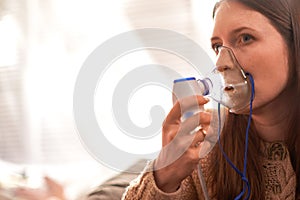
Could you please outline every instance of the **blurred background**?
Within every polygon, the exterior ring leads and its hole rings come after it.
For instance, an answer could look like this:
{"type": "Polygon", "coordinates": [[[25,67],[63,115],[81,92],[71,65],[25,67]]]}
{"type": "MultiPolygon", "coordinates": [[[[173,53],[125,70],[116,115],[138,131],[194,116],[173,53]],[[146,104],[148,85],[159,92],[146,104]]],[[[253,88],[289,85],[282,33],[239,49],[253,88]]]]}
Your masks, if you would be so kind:
{"type": "MultiPolygon", "coordinates": [[[[139,28],[147,28],[151,27],[169,29],[185,35],[199,44],[213,58],[213,53],[210,47],[210,36],[212,29],[212,10],[215,0],[151,0],[113,0],[107,1],[95,0],[0,0],[0,157],[1,161],[0,184],[9,187],[12,177],[17,174],[28,177],[28,187],[38,187],[41,183],[41,177],[46,174],[55,178],[66,187],[66,192],[70,199],[75,199],[91,188],[118,172],[99,163],[89,154],[80,141],[73,118],[73,91],[77,75],[84,61],[95,48],[108,39],[123,32],[139,28]]],[[[144,56],[135,57],[137,63],[157,63],[176,68],[176,70],[185,75],[193,74],[193,69],[182,60],[171,55],[161,54],[154,52],[145,52],[144,56]]],[[[166,105],[166,112],[171,107],[171,97],[170,95],[170,104],[166,105]]],[[[136,108],[132,110],[140,110],[136,108]]]]}

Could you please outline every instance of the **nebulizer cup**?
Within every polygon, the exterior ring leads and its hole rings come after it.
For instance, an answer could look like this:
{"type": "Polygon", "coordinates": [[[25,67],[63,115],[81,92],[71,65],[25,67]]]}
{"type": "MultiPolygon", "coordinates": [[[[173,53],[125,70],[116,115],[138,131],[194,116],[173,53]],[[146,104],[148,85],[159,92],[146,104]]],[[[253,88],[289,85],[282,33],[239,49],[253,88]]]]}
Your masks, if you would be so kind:
{"type": "Polygon", "coordinates": [[[217,59],[216,66],[208,75],[201,79],[197,79],[194,77],[183,78],[174,80],[173,91],[173,102],[174,104],[177,100],[187,96],[199,95],[206,96],[210,97],[217,102],[228,108],[230,112],[237,113],[243,112],[244,108],[245,110],[249,104],[251,96],[251,83],[249,79],[244,71],[238,62],[231,49],[227,47],[220,47],[217,59]]]}

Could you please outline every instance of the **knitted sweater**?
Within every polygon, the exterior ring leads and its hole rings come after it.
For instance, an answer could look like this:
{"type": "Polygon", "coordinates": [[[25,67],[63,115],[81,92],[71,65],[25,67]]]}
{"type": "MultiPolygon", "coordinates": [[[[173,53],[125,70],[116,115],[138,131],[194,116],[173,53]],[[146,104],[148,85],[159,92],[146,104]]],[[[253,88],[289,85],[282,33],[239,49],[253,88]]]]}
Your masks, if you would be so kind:
{"type": "MultiPolygon", "coordinates": [[[[295,194],[296,188],[296,175],[291,164],[289,153],[285,145],[280,142],[271,143],[263,142],[263,154],[262,163],[264,171],[265,189],[265,199],[280,200],[292,200],[296,199],[295,194]]],[[[201,185],[196,171],[195,171],[183,181],[179,189],[173,193],[166,193],[162,191],[156,186],[152,170],[148,170],[146,169],[138,178],[131,182],[130,186],[127,189],[123,196],[123,200],[189,200],[204,199],[202,192],[201,185]]],[[[153,169],[153,162],[149,162],[148,168],[153,169]]],[[[300,199],[299,195],[297,199],[300,199]]]]}

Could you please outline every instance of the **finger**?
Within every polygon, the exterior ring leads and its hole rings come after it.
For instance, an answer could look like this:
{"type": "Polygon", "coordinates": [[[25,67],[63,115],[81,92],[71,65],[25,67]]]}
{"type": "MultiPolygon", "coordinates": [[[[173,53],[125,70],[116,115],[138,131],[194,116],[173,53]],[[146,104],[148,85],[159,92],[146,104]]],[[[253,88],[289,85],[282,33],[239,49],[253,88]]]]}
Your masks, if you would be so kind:
{"type": "MultiPolygon", "coordinates": [[[[179,119],[175,122],[170,122],[170,118],[167,117],[163,124],[162,131],[163,132],[162,137],[162,146],[166,146],[168,144],[176,137],[180,137],[181,133],[183,135],[193,132],[195,128],[201,124],[205,129],[206,130],[210,123],[211,117],[211,113],[209,112],[202,111],[192,116],[183,122],[182,123],[179,119]]],[[[201,101],[203,100],[201,96],[200,97],[201,101]]],[[[171,115],[170,113],[169,116],[171,115]]]]}
{"type": "MultiPolygon", "coordinates": [[[[177,102],[171,110],[166,118],[163,123],[162,127],[163,137],[164,143],[168,143],[170,141],[175,137],[177,133],[179,128],[178,128],[181,124],[181,122],[180,117],[181,119],[180,103],[177,102]]],[[[198,101],[198,102],[202,104],[208,102],[208,99],[207,99],[202,96],[197,96],[198,101]]],[[[205,124],[206,122],[207,117],[203,116],[202,116],[204,120],[203,120],[205,124]]],[[[198,126],[196,125],[192,124],[187,126],[191,126],[192,128],[198,126]]],[[[194,123],[195,122],[194,120],[198,121],[200,120],[196,120],[197,116],[194,116],[193,119],[194,123]]],[[[196,96],[193,96],[194,100],[195,98],[196,96]]],[[[188,99],[191,99],[189,96],[188,99]]],[[[189,106],[185,106],[186,108],[189,106]]],[[[200,116],[201,118],[201,113],[200,116]]]]}
{"type": "MultiPolygon", "coordinates": [[[[200,112],[195,115],[192,116],[180,124],[175,125],[173,124],[167,126],[163,126],[163,133],[162,137],[163,145],[164,146],[171,142],[175,137],[181,140],[180,138],[185,135],[190,135],[198,131],[197,129],[201,124],[202,130],[203,128],[204,133],[206,133],[210,124],[211,114],[207,112],[200,112]]],[[[191,142],[192,140],[190,139],[194,136],[191,137],[186,139],[187,140],[191,142]]]]}
{"type": "Polygon", "coordinates": [[[194,138],[192,143],[191,146],[192,148],[196,148],[200,146],[200,145],[204,140],[206,135],[205,135],[203,131],[204,131],[201,127],[200,130],[199,130],[194,134],[194,138]]]}
{"type": "Polygon", "coordinates": [[[176,102],[166,118],[165,122],[168,123],[169,123],[180,120],[182,114],[193,108],[196,108],[205,104],[210,100],[202,96],[190,96],[181,99],[177,101],[176,102]]]}
{"type": "Polygon", "coordinates": [[[194,134],[202,134],[204,138],[207,134],[207,130],[206,132],[205,127],[204,129],[202,125],[199,125],[199,126],[195,128],[195,130],[191,133],[194,134]]]}
{"type": "Polygon", "coordinates": [[[204,141],[205,135],[201,126],[199,126],[194,130],[196,130],[194,134],[190,134],[180,135],[182,136],[177,135],[177,137],[172,142],[177,145],[177,150],[180,149],[184,151],[185,151],[189,148],[194,148],[201,144],[200,143],[204,141]]]}
{"type": "Polygon", "coordinates": [[[211,114],[207,112],[200,112],[192,116],[180,124],[180,128],[178,132],[180,134],[192,134],[199,125],[200,125],[203,127],[208,127],[210,123],[211,118],[211,114]]]}
{"type": "Polygon", "coordinates": [[[194,135],[194,139],[187,152],[188,152],[190,161],[194,164],[197,165],[199,162],[200,161],[199,152],[202,146],[203,142],[205,138],[205,136],[202,131],[204,130],[202,129],[201,129],[196,133],[194,135]]]}

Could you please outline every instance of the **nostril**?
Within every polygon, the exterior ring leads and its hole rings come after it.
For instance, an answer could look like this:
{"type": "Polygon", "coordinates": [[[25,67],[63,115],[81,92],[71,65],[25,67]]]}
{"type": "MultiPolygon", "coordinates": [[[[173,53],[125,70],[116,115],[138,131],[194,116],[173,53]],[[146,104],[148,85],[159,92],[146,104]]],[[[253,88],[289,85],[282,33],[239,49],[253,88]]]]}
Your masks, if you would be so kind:
{"type": "Polygon", "coordinates": [[[234,87],[231,85],[227,85],[229,86],[225,86],[224,91],[227,92],[233,92],[234,91],[234,87]]]}
{"type": "Polygon", "coordinates": [[[218,66],[217,69],[219,72],[223,72],[230,69],[230,67],[226,65],[222,66],[218,66]]]}

